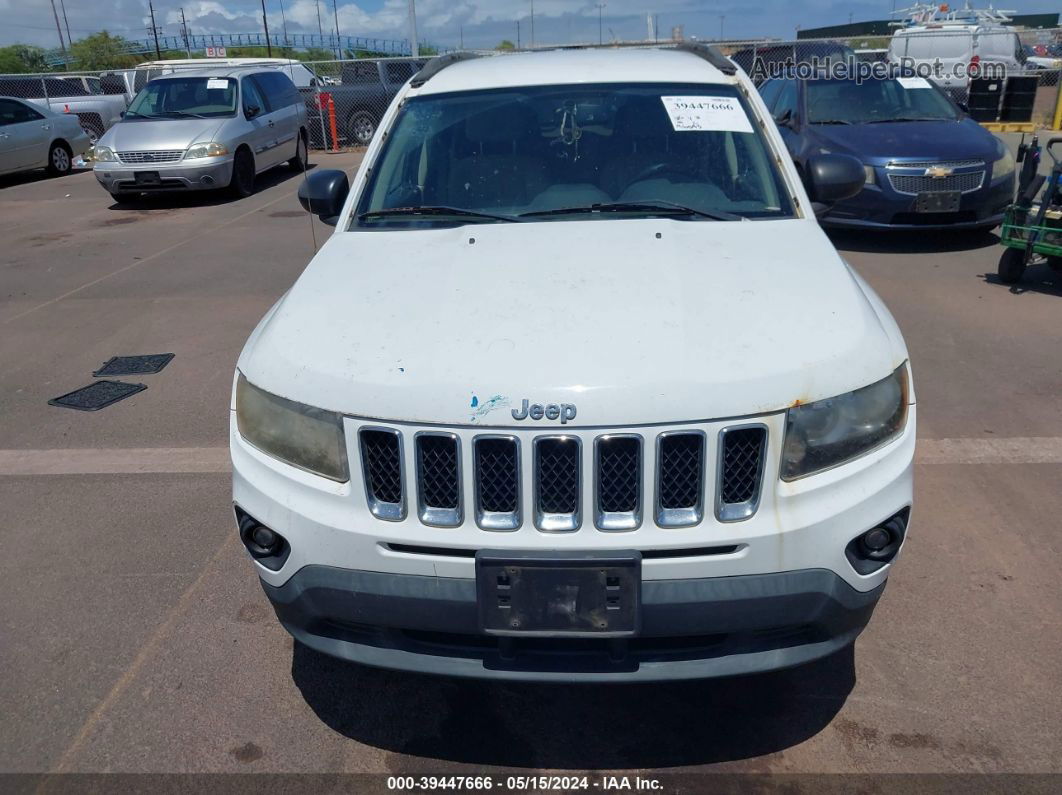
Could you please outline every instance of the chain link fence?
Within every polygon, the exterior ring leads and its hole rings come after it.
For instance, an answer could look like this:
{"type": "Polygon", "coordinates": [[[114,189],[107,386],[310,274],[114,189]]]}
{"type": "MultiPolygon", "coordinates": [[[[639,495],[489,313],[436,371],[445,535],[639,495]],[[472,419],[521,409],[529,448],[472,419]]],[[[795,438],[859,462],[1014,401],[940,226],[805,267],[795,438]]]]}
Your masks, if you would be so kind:
{"type": "MultiPolygon", "coordinates": [[[[792,73],[819,74],[838,63],[885,67],[902,63],[936,83],[980,122],[1021,123],[1050,128],[1060,101],[1062,62],[1062,29],[994,33],[990,43],[983,35],[974,47],[970,33],[948,31],[873,38],[732,41],[714,42],[759,84],[788,70],[792,73]]],[[[324,151],[368,145],[389,104],[404,83],[429,59],[397,57],[309,62],[257,61],[287,72],[305,99],[309,120],[310,146],[324,151]]],[[[98,72],[61,72],[32,75],[0,75],[0,95],[23,99],[66,113],[75,113],[93,142],[118,120],[134,96],[150,79],[180,70],[210,68],[211,62],[193,61],[147,63],[136,68],[98,72]]],[[[636,42],[625,46],[655,46],[636,42]]]]}

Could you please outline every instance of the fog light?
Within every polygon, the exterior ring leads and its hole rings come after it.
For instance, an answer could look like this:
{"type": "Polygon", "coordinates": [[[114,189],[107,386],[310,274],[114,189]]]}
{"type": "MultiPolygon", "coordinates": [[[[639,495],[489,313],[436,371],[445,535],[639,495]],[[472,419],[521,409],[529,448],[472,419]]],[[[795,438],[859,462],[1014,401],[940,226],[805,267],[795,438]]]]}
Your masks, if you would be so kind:
{"type": "Polygon", "coordinates": [[[252,541],[265,552],[273,552],[279,541],[279,539],[276,533],[267,527],[259,525],[252,532],[252,541]]]}
{"type": "Polygon", "coordinates": [[[871,554],[880,552],[888,546],[891,540],[891,534],[885,529],[881,527],[876,527],[865,533],[862,539],[862,543],[866,551],[871,554]]]}

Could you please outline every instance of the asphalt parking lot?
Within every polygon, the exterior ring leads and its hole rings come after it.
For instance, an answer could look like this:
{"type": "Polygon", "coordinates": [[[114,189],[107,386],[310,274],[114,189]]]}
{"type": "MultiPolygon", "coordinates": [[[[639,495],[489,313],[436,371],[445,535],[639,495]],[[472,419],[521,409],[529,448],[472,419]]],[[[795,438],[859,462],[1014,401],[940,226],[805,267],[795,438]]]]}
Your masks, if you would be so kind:
{"type": "MultiPolygon", "coordinates": [[[[640,686],[575,687],[464,682],[363,669],[298,649],[272,616],[233,527],[227,470],[227,409],[236,354],[261,315],[292,283],[312,254],[311,224],[295,199],[298,177],[282,169],[265,176],[256,195],[238,202],[200,197],[161,198],[134,208],[116,207],[87,171],[54,180],[32,175],[0,179],[0,388],[0,772],[291,772],[466,773],[509,766],[541,770],[652,769],[772,772],[1062,772],[1062,580],[1062,275],[1034,266],[1015,290],[994,279],[999,250],[995,236],[838,235],[834,241],[897,316],[911,351],[919,403],[920,440],[913,532],[872,623],[853,649],[803,669],[730,681],[640,686]],[[164,372],[140,378],[149,389],[96,414],[49,407],[48,400],[92,381],[91,372],[114,354],[175,352],[164,372]]],[[[358,154],[315,155],[317,164],[353,168],[358,154]]]]}

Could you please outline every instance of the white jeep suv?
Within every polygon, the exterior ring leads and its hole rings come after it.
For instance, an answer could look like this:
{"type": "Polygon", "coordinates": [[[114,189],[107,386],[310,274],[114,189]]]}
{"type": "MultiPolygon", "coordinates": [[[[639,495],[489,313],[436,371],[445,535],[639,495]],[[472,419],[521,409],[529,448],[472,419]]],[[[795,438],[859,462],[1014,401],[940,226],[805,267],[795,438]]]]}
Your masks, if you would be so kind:
{"type": "Polygon", "coordinates": [[[429,63],[396,97],[351,184],[343,172],[314,170],[299,191],[302,204],[337,227],[299,279],[258,325],[240,356],[230,408],[235,510],[241,536],[279,620],[297,640],[321,652],[371,665],[462,676],[565,681],[625,681],[732,675],[802,664],[850,644],[866,625],[905,537],[911,507],[915,411],[906,344],[882,301],[835,252],[814,213],[862,188],[863,165],[841,154],[814,157],[800,176],[752,83],[716,50],[695,45],[682,48],[538,52],[492,57],[445,56],[429,63]]]}

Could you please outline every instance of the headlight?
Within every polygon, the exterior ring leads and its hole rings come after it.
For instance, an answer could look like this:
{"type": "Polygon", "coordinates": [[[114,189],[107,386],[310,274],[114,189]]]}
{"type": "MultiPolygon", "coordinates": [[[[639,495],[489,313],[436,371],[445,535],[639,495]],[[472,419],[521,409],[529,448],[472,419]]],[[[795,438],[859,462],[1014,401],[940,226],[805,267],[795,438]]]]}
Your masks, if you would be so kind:
{"type": "Polygon", "coordinates": [[[1016,168],[1016,160],[1007,146],[997,139],[999,147],[1002,151],[994,165],[992,175],[993,179],[997,179],[1008,176],[1014,172],[1016,168]]]}
{"type": "Polygon", "coordinates": [[[117,157],[113,149],[109,147],[97,145],[92,149],[92,159],[97,162],[113,162],[117,160],[117,157]]]}
{"type": "Polygon", "coordinates": [[[184,159],[195,159],[219,156],[227,154],[228,150],[224,145],[214,142],[204,144],[197,144],[189,148],[184,155],[184,159]]]}
{"type": "Polygon", "coordinates": [[[238,379],[236,391],[236,405],[237,425],[240,435],[252,445],[265,453],[292,465],[342,483],[350,478],[341,415],[288,400],[268,393],[254,386],[241,374],[238,379]]]}
{"type": "Polygon", "coordinates": [[[876,185],[876,176],[875,167],[868,165],[864,165],[865,175],[865,184],[870,185],[876,185]]]}
{"type": "Polygon", "coordinates": [[[830,468],[861,455],[900,434],[906,425],[909,391],[906,365],[902,365],[885,379],[847,394],[792,408],[788,412],[781,470],[781,479],[791,481],[830,468]]]}

